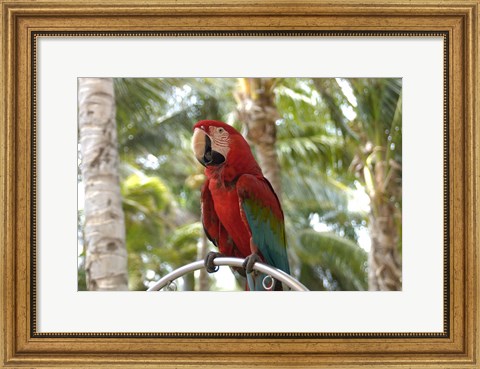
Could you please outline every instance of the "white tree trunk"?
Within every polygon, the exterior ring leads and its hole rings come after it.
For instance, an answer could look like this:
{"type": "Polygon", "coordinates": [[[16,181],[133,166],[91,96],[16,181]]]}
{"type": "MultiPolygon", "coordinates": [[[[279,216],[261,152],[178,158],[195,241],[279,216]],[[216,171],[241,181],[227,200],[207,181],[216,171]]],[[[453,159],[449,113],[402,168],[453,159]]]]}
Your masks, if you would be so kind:
{"type": "Polygon", "coordinates": [[[120,191],[118,168],[118,157],[113,80],[109,78],[80,78],[78,83],[79,123],[80,146],[82,160],[81,169],[85,190],[85,218],[84,233],[86,249],[86,274],[88,290],[128,290],[127,256],[125,240],[125,224],[120,191]]]}

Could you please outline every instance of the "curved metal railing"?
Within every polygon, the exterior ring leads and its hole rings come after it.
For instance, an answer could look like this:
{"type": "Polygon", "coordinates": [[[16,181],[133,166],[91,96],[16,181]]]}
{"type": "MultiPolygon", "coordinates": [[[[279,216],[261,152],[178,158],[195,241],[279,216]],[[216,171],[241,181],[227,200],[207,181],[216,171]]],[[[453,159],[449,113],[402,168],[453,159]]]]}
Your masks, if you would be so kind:
{"type": "MultiPolygon", "coordinates": [[[[256,262],[253,267],[254,270],[267,275],[281,282],[290,288],[295,291],[309,291],[303,284],[286,273],[280,270],[260,262],[256,262]]],[[[171,272],[163,277],[146,291],[158,291],[167,286],[180,277],[190,272],[204,268],[204,261],[200,260],[181,267],[171,272]]],[[[230,257],[218,257],[213,260],[214,265],[219,266],[243,267],[244,260],[246,259],[230,257]]]]}

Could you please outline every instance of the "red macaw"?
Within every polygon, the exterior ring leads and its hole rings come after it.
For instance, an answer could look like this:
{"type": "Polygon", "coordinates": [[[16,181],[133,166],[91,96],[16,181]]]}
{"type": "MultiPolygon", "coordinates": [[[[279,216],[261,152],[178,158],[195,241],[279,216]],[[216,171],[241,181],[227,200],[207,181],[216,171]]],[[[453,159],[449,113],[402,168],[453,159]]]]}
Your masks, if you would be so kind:
{"type": "MultiPolygon", "coordinates": [[[[257,260],[280,269],[289,274],[290,270],[287,255],[283,212],[279,201],[270,183],[264,176],[252,153],[248,144],[241,134],[228,124],[212,120],[203,120],[195,124],[192,142],[192,147],[197,160],[205,167],[206,181],[202,189],[201,199],[202,221],[206,235],[218,248],[220,253],[209,253],[205,260],[205,266],[210,273],[217,271],[212,260],[219,255],[247,258],[243,266],[248,276],[257,260]]],[[[262,290],[261,276],[256,275],[255,280],[255,290],[262,290]]],[[[282,290],[281,283],[276,282],[275,289],[282,290]]],[[[243,271],[236,270],[241,274],[246,275],[243,271]]]]}

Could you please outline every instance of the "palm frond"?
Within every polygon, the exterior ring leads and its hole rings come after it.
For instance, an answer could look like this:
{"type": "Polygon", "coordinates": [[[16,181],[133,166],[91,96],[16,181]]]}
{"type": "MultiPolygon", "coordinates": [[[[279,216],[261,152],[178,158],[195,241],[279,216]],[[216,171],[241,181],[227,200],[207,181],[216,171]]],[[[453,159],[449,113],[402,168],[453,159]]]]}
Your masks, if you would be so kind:
{"type": "Polygon", "coordinates": [[[300,247],[298,254],[303,263],[307,264],[312,268],[321,268],[325,274],[328,270],[338,284],[337,287],[342,290],[365,290],[367,287],[367,275],[366,271],[367,261],[367,253],[355,243],[347,239],[338,236],[330,232],[318,232],[307,230],[300,234],[300,247]]]}
{"type": "Polygon", "coordinates": [[[327,109],[329,114],[329,118],[334,125],[342,132],[342,137],[348,137],[356,141],[359,141],[359,136],[351,127],[349,121],[343,112],[341,107],[352,107],[352,106],[335,79],[317,78],[313,78],[314,85],[327,109]]]}

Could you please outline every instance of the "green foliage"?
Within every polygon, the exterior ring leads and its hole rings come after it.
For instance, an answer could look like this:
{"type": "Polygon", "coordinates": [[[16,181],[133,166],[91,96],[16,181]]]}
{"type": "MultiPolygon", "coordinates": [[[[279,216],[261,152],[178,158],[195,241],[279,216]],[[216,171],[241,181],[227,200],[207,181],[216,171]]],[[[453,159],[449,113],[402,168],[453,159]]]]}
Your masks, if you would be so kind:
{"type": "MultiPolygon", "coordinates": [[[[353,212],[348,209],[352,192],[355,187],[355,178],[347,169],[353,157],[352,151],[346,150],[347,141],[343,132],[351,130],[341,109],[346,100],[340,90],[335,96],[327,99],[317,91],[318,81],[313,79],[285,79],[280,82],[276,92],[278,110],[282,117],[278,126],[277,150],[282,169],[283,205],[289,228],[288,233],[298,238],[300,229],[311,227],[312,215],[318,215],[320,222],[328,226],[330,230],[353,241],[358,239],[357,229],[366,222],[367,212],[353,212]],[[337,119],[341,119],[340,127],[331,119],[332,113],[330,104],[334,105],[337,119]]],[[[334,79],[321,79],[321,86],[337,86],[334,79]]]]}
{"type": "Polygon", "coordinates": [[[159,256],[166,260],[175,268],[177,268],[183,265],[185,260],[195,260],[197,255],[197,245],[198,241],[201,236],[203,229],[199,221],[194,223],[185,225],[175,229],[167,239],[167,243],[168,247],[158,251],[159,256]]]}
{"type": "Polygon", "coordinates": [[[350,160],[343,148],[342,136],[338,135],[334,125],[328,119],[328,109],[321,97],[315,89],[312,80],[306,79],[288,78],[279,82],[276,92],[276,102],[281,118],[278,125],[277,148],[282,168],[289,170],[298,166],[302,162],[315,162],[319,172],[331,174],[339,162],[346,162],[350,160]]]}
{"type": "Polygon", "coordinates": [[[302,262],[302,270],[299,278],[312,290],[365,290],[368,288],[367,275],[367,253],[354,242],[330,232],[317,232],[310,230],[304,230],[300,235],[300,241],[297,250],[297,254],[302,262]]]}
{"type": "Polygon", "coordinates": [[[86,276],[85,268],[82,266],[78,268],[78,291],[87,291],[86,276]]]}
{"type": "Polygon", "coordinates": [[[352,78],[350,79],[314,79],[315,87],[326,104],[333,124],[341,131],[344,138],[344,150],[349,153],[351,160],[342,163],[341,172],[348,173],[354,177],[370,196],[371,200],[371,212],[375,216],[379,204],[388,202],[397,210],[393,220],[396,226],[398,235],[398,249],[401,254],[401,242],[402,224],[401,219],[402,195],[402,80],[398,78],[352,78]],[[349,110],[354,113],[354,119],[346,119],[344,111],[349,110]],[[378,164],[382,164],[382,170],[379,170],[378,164]]]}
{"type": "Polygon", "coordinates": [[[125,216],[126,232],[126,240],[128,255],[130,288],[137,290],[145,289],[143,283],[147,269],[143,266],[144,260],[143,255],[150,253],[155,254],[154,250],[160,247],[160,242],[165,236],[167,229],[172,222],[171,195],[168,189],[158,177],[150,177],[143,174],[137,170],[135,173],[129,175],[121,184],[121,190],[123,201],[123,208],[125,216]]]}

